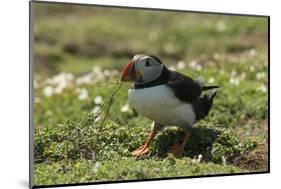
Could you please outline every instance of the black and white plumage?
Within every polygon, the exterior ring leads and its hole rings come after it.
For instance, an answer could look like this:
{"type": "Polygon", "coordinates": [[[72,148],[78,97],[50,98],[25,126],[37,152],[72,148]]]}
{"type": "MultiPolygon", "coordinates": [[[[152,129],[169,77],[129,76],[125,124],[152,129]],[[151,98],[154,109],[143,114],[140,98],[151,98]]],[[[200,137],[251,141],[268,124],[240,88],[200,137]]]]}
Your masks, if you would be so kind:
{"type": "MultiPolygon", "coordinates": [[[[207,116],[211,108],[216,92],[208,93],[201,96],[202,91],[217,88],[219,86],[204,86],[204,81],[202,77],[197,80],[195,80],[178,72],[168,70],[158,57],[151,55],[139,54],[134,56],[131,62],[127,64],[123,71],[121,80],[134,82],[134,89],[129,89],[128,96],[130,105],[140,114],[154,121],[153,126],[153,131],[147,143],[133,152],[133,155],[139,156],[147,152],[147,148],[150,142],[156,134],[156,132],[165,126],[180,126],[186,133],[186,138],[188,138],[191,127],[197,121],[207,116]]],[[[172,152],[176,157],[181,154],[185,144],[175,146],[172,152]]]]}

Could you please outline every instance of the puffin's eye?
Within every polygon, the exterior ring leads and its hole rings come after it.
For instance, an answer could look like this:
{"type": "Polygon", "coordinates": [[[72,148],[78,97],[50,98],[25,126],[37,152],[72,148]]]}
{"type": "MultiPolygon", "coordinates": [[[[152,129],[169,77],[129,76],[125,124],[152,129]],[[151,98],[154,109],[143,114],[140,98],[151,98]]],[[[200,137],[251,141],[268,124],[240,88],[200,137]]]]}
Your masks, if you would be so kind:
{"type": "Polygon", "coordinates": [[[151,65],[148,60],[146,60],[145,65],[147,67],[151,66],[151,65]]]}

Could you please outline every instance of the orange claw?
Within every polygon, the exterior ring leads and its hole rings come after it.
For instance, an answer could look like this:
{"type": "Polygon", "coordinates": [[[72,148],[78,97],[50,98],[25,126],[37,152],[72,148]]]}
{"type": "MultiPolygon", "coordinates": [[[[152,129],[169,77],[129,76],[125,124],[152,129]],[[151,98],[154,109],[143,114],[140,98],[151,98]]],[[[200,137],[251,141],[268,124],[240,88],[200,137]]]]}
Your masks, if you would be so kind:
{"type": "Polygon", "coordinates": [[[184,139],[182,143],[180,144],[176,144],[172,146],[168,149],[168,153],[172,153],[174,157],[178,158],[182,157],[184,153],[184,149],[188,141],[190,136],[190,132],[187,130],[186,129],[184,139]]]}
{"type": "Polygon", "coordinates": [[[148,152],[148,148],[152,140],[155,138],[156,134],[156,130],[153,130],[148,139],[146,143],[133,151],[132,154],[132,155],[137,157],[145,154],[148,152]]]}
{"type": "Polygon", "coordinates": [[[137,157],[145,154],[148,152],[148,145],[145,144],[136,149],[132,152],[132,155],[137,157]]]}

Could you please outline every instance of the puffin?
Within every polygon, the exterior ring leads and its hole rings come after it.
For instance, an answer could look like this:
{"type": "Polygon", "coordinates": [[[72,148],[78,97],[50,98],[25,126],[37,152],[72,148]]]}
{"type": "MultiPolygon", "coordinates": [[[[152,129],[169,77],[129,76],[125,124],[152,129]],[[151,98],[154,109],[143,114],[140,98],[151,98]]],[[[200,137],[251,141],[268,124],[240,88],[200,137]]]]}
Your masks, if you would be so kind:
{"type": "Polygon", "coordinates": [[[168,148],[168,153],[172,153],[174,157],[182,157],[184,153],[184,149],[190,137],[193,124],[207,116],[212,106],[214,98],[216,95],[218,86],[204,86],[204,79],[202,76],[195,80],[190,77],[175,71],[169,70],[162,62],[159,58],[154,55],[142,54],[136,54],[133,58],[123,69],[121,75],[121,82],[133,82],[133,87],[128,90],[128,100],[131,107],[141,115],[148,118],[153,121],[151,132],[146,142],[138,148],[133,151],[132,155],[136,157],[142,156],[148,152],[148,148],[158,132],[166,126],[179,126],[184,132],[184,138],[182,143],[178,143],[168,148]],[[203,90],[207,93],[202,94],[203,90]]]}

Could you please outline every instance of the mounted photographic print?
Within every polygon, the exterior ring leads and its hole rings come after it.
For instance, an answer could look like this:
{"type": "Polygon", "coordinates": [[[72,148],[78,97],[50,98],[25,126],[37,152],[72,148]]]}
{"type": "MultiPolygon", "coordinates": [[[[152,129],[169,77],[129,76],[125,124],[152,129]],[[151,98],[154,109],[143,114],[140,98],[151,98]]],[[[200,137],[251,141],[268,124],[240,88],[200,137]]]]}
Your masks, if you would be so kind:
{"type": "Polygon", "coordinates": [[[265,173],[269,173],[269,17],[257,15],[242,15],[142,8],[44,2],[30,1],[30,8],[30,128],[30,187],[45,187],[155,180],[265,173]]]}

